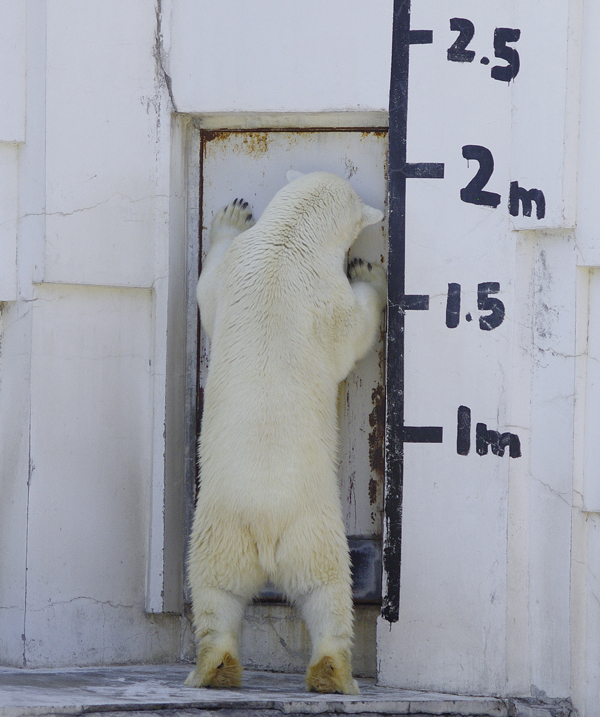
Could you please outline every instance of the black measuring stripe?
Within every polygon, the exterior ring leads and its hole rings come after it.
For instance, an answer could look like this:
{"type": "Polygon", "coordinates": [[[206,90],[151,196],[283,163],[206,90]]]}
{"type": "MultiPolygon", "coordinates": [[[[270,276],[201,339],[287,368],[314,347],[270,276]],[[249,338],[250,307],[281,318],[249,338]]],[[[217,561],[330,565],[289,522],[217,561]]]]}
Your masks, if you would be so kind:
{"type": "Polygon", "coordinates": [[[406,311],[407,310],[429,310],[429,295],[407,295],[405,294],[403,298],[402,304],[402,308],[406,311]]]}
{"type": "Polygon", "coordinates": [[[410,0],[394,0],[389,117],[389,196],[388,316],[386,383],[385,482],[383,563],[385,583],[381,615],[391,623],[399,620],[400,588],[400,570],[402,539],[402,506],[404,442],[441,443],[443,431],[441,427],[404,427],[404,345],[405,311],[410,310],[427,310],[429,306],[429,295],[405,295],[406,180],[416,178],[444,178],[444,167],[443,163],[407,163],[406,155],[409,59],[409,44],[430,44],[433,40],[432,30],[410,31],[410,0]]]}
{"type": "Polygon", "coordinates": [[[444,179],[444,163],[406,163],[401,171],[402,171],[406,178],[419,178],[444,179]]]}
{"type": "Polygon", "coordinates": [[[404,355],[404,313],[403,304],[405,283],[405,199],[406,177],[401,171],[406,162],[408,64],[410,25],[410,0],[394,0],[389,117],[389,186],[388,320],[386,382],[385,480],[383,565],[385,581],[381,615],[390,622],[396,622],[399,616],[403,464],[403,446],[402,435],[404,419],[403,395],[404,391],[403,361],[404,355]]]}
{"type": "Polygon", "coordinates": [[[430,30],[410,30],[409,35],[409,40],[410,44],[433,44],[433,32],[430,30]]]}
{"type": "Polygon", "coordinates": [[[412,426],[404,426],[403,431],[403,441],[406,443],[442,443],[443,439],[443,428],[435,426],[418,427],[412,426]]]}
{"type": "Polygon", "coordinates": [[[462,405],[458,407],[457,418],[457,454],[465,456],[469,454],[471,442],[470,436],[471,430],[471,409],[462,405]]]}

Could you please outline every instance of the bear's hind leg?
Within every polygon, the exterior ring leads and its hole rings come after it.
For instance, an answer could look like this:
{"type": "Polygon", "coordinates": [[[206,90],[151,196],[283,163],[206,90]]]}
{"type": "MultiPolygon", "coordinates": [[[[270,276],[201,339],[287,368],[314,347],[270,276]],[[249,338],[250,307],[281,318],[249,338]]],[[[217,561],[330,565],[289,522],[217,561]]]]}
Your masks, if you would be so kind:
{"type": "Polygon", "coordinates": [[[247,602],[259,590],[265,579],[264,573],[259,565],[256,546],[249,532],[241,526],[235,516],[230,515],[220,506],[211,505],[211,510],[203,511],[203,505],[199,503],[192,532],[189,556],[189,580],[192,596],[195,636],[199,644],[196,669],[188,676],[185,685],[193,687],[235,688],[241,685],[242,668],[239,657],[239,644],[238,635],[247,602]],[[217,514],[221,520],[211,521],[211,512],[217,514]]]}
{"type": "Polygon", "coordinates": [[[333,582],[312,590],[309,594],[296,601],[300,609],[311,636],[312,648],[311,660],[306,673],[306,686],[309,691],[328,693],[359,694],[358,684],[352,677],[351,655],[352,625],[352,612],[350,590],[346,584],[333,582]]]}
{"type": "Polygon", "coordinates": [[[218,588],[202,588],[194,591],[194,622],[196,637],[199,642],[196,668],[190,673],[185,681],[185,685],[191,687],[237,688],[241,686],[242,668],[239,657],[238,636],[239,627],[243,617],[246,600],[236,596],[229,592],[218,588]]]}
{"type": "Polygon", "coordinates": [[[312,653],[306,676],[306,684],[309,691],[350,694],[359,694],[359,688],[352,676],[351,653],[353,626],[352,599],[349,556],[340,511],[337,505],[329,508],[308,510],[282,538],[277,555],[279,573],[277,581],[298,607],[309,631],[312,645],[312,653]]]}

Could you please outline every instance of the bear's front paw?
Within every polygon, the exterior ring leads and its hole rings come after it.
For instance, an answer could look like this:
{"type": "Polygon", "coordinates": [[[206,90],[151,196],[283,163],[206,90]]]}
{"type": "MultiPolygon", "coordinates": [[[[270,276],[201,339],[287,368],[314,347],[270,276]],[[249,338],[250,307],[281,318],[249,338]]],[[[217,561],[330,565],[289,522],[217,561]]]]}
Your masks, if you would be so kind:
{"type": "Polygon", "coordinates": [[[387,293],[387,278],[383,269],[380,265],[371,263],[359,258],[351,259],[348,265],[348,277],[351,282],[366,282],[371,284],[378,290],[384,301],[387,293]]]}
{"type": "Polygon", "coordinates": [[[255,224],[249,204],[242,199],[236,199],[233,202],[220,210],[214,217],[211,228],[211,242],[214,243],[222,238],[233,238],[251,227],[255,224]]]}
{"type": "Polygon", "coordinates": [[[385,273],[381,266],[366,261],[361,258],[356,258],[349,261],[348,268],[348,276],[351,282],[361,281],[379,284],[386,281],[385,273]]]}

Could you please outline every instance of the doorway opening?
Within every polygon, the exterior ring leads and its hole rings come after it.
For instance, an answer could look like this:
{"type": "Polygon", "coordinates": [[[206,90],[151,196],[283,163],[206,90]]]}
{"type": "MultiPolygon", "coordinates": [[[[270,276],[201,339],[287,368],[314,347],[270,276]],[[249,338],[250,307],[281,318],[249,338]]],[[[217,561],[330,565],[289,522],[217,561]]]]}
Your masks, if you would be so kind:
{"type": "MultiPolygon", "coordinates": [[[[209,247],[209,235],[212,219],[219,209],[238,197],[248,202],[255,216],[259,217],[273,196],[286,182],[286,172],[291,169],[307,172],[319,170],[329,171],[348,179],[365,202],[383,210],[387,195],[387,127],[337,128],[226,129],[199,129],[199,272],[209,247]]],[[[340,446],[338,475],[341,489],[343,515],[352,559],[355,612],[355,635],[354,662],[356,675],[375,676],[375,625],[381,603],[381,551],[384,480],[385,392],[385,362],[383,326],[378,343],[339,387],[340,446]]],[[[242,658],[249,667],[295,672],[305,670],[309,647],[308,638],[301,620],[280,595],[268,586],[249,608],[242,633],[242,658]]],[[[387,257],[387,228],[381,225],[366,227],[350,250],[350,258],[357,256],[372,262],[385,264],[387,257]]],[[[209,342],[199,326],[197,364],[197,426],[199,430],[204,382],[208,364],[209,342]]]]}

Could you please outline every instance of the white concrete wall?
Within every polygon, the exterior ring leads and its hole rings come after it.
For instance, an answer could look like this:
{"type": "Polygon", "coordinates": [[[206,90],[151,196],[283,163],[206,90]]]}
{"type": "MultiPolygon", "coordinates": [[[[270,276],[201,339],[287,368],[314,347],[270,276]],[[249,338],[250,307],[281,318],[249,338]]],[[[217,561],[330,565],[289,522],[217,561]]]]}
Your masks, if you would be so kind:
{"type": "Polygon", "coordinates": [[[0,661],[11,665],[94,664],[178,658],[181,651],[181,619],[173,615],[151,615],[146,612],[151,511],[164,511],[164,448],[167,296],[171,133],[169,99],[158,63],[157,18],[154,6],[143,1],[85,6],[77,2],[33,0],[28,3],[1,3],[0,12],[14,16],[23,28],[10,39],[13,45],[23,35],[20,57],[27,67],[13,74],[13,94],[28,100],[11,104],[14,117],[4,113],[0,122],[0,146],[0,175],[3,216],[0,239],[3,328],[0,404],[1,556],[0,661]],[[9,250],[18,215],[18,242],[9,250]]]}
{"type": "Polygon", "coordinates": [[[573,449],[576,254],[574,236],[576,185],[574,171],[578,133],[570,118],[578,106],[581,16],[565,2],[514,4],[506,2],[448,4],[433,1],[412,3],[411,27],[433,30],[433,44],[410,47],[408,160],[445,162],[444,180],[409,180],[407,204],[407,292],[431,294],[429,313],[410,312],[406,320],[406,421],[411,425],[443,425],[446,437],[442,446],[410,445],[406,447],[400,620],[390,628],[382,620],[379,631],[380,677],[387,684],[477,693],[564,696],[571,694],[569,610],[573,449]],[[479,163],[464,161],[461,148],[470,144],[486,147],[494,157],[494,167],[485,191],[498,193],[499,206],[477,206],[460,200],[460,192],[474,176],[479,163]],[[489,72],[494,63],[493,31],[500,27],[521,29],[521,38],[510,45],[520,52],[520,72],[511,84],[493,79],[489,72]],[[521,437],[521,458],[475,455],[474,432],[478,421],[499,432],[509,431],[521,437]],[[476,284],[497,281],[506,311],[504,322],[490,333],[477,330],[476,284]],[[511,182],[544,190],[547,211],[542,218],[509,215],[508,196],[511,182]],[[450,29],[450,17],[468,18],[476,30],[468,49],[476,54],[471,63],[448,62],[447,51],[459,34],[450,29]],[[467,457],[456,453],[456,417],[459,404],[472,409],[471,450],[467,457]],[[460,324],[449,331],[443,322],[449,281],[462,284],[460,324]]]}
{"type": "MultiPolygon", "coordinates": [[[[62,665],[177,659],[190,643],[182,637],[183,477],[194,457],[186,414],[192,403],[186,392],[186,357],[194,352],[193,310],[188,312],[187,289],[193,282],[196,172],[191,115],[213,122],[264,123],[337,123],[341,112],[384,112],[388,103],[392,1],[261,2],[243,14],[238,3],[180,0],[81,3],[74,0],[2,1],[0,56],[5,71],[0,85],[0,298],[2,309],[0,364],[0,663],[16,665],[62,665]]],[[[598,86],[600,10],[580,0],[474,3],[413,0],[412,28],[434,30],[434,44],[411,47],[409,161],[445,162],[446,179],[410,184],[408,291],[431,295],[431,309],[407,320],[407,423],[445,426],[443,446],[407,446],[401,620],[392,627],[381,620],[377,639],[382,684],[483,693],[573,697],[581,715],[593,716],[597,705],[600,628],[597,559],[600,550],[596,436],[599,247],[596,167],[600,163],[598,86]],[[472,303],[478,281],[500,281],[508,318],[488,336],[464,320],[454,333],[443,327],[447,282],[460,282],[472,303]],[[473,409],[473,421],[520,434],[523,457],[458,456],[453,446],[457,405],[473,409]],[[466,206],[456,197],[474,173],[459,152],[468,142],[491,147],[497,164],[487,190],[503,194],[498,209],[466,206]],[[521,74],[510,86],[491,80],[479,57],[490,55],[494,27],[520,27],[521,74]],[[549,209],[543,221],[507,216],[508,182],[543,188],[549,209]],[[469,17],[476,26],[474,63],[448,63],[445,51],[456,38],[448,20],[469,17]]]]}
{"type": "Polygon", "coordinates": [[[373,0],[367,3],[357,0],[329,0],[325,3],[314,0],[301,2],[264,0],[249,11],[234,0],[223,0],[218,3],[172,0],[171,42],[168,63],[177,110],[181,112],[309,112],[385,110],[388,104],[391,40],[392,1],[388,0],[373,0]]]}
{"type": "Polygon", "coordinates": [[[572,659],[571,684],[576,704],[582,714],[593,715],[598,709],[598,695],[600,691],[600,510],[598,448],[599,421],[598,398],[599,381],[598,368],[600,325],[600,217],[597,199],[598,191],[597,167],[600,160],[600,99],[596,90],[600,81],[600,49],[595,39],[600,31],[600,7],[593,3],[585,3],[581,73],[580,147],[578,168],[577,225],[574,249],[579,267],[576,306],[577,361],[576,368],[575,457],[573,485],[573,527],[571,593],[571,643],[572,659]]]}
{"type": "Polygon", "coordinates": [[[16,299],[17,207],[17,168],[18,148],[25,138],[25,115],[26,93],[25,77],[26,69],[26,3],[1,2],[0,7],[0,25],[2,29],[0,40],[0,62],[4,70],[0,79],[0,213],[2,219],[0,226],[0,301],[10,301],[16,299]]]}

